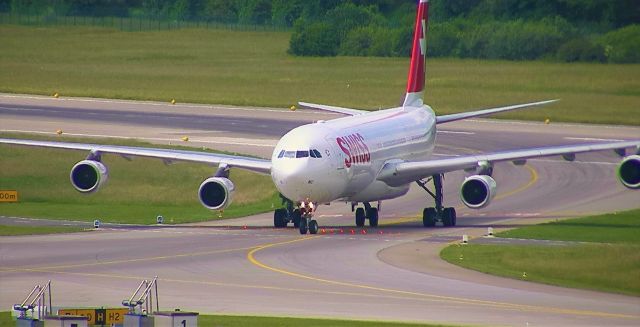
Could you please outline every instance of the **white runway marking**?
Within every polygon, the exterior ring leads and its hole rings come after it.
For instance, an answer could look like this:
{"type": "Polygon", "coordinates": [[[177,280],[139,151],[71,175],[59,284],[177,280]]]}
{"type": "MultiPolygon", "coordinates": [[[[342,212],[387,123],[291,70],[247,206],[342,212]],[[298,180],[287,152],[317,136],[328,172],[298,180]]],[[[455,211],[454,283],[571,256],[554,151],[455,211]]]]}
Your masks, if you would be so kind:
{"type": "MultiPolygon", "coordinates": [[[[154,106],[190,108],[217,109],[215,110],[231,110],[254,111],[276,112],[281,113],[299,113],[302,111],[292,111],[285,109],[251,108],[241,107],[233,107],[231,106],[227,107],[215,105],[195,104],[177,104],[175,105],[167,103],[147,101],[138,101],[116,100],[93,98],[58,98],[52,99],[51,97],[43,96],[16,95],[4,94],[0,94],[0,97],[11,98],[19,98],[41,100],[60,101],[71,102],[75,101],[80,102],[106,103],[115,104],[142,104],[154,106]]],[[[339,115],[341,114],[323,111],[324,113],[332,115],[339,115]]]]}
{"type": "Polygon", "coordinates": [[[433,156],[439,156],[454,157],[458,157],[461,155],[453,154],[448,154],[436,153],[432,153],[433,156]]]}
{"type": "Polygon", "coordinates": [[[597,138],[579,137],[564,137],[564,139],[568,140],[572,140],[591,141],[607,141],[611,142],[620,141],[624,141],[626,140],[616,139],[597,138]]]}
{"type": "Polygon", "coordinates": [[[448,134],[457,134],[470,135],[474,135],[477,133],[473,132],[455,131],[438,130],[437,133],[448,134]]]}
{"type": "MultiPolygon", "coordinates": [[[[73,133],[69,133],[65,132],[63,135],[75,136],[90,137],[110,138],[125,139],[135,139],[149,141],[176,142],[184,142],[177,138],[154,138],[148,137],[126,136],[120,136],[96,134],[73,133]]],[[[237,145],[261,147],[271,147],[275,146],[275,139],[273,144],[269,143],[256,143],[232,141],[227,140],[227,139],[219,141],[212,140],[190,139],[190,143],[205,143],[218,144],[237,145]]],[[[57,133],[53,132],[34,131],[24,130],[18,130],[2,129],[1,132],[10,132],[31,133],[36,134],[57,135],[57,133]]]]}

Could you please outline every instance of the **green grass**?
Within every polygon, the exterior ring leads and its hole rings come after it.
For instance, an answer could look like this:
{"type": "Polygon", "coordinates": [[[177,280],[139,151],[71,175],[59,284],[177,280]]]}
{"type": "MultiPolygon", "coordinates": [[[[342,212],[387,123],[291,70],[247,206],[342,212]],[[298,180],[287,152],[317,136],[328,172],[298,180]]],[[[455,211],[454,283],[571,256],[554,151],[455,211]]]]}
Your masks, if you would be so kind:
{"type": "Polygon", "coordinates": [[[568,287],[589,289],[640,296],[640,224],[638,220],[640,209],[628,212],[583,218],[526,227],[498,234],[498,236],[524,238],[562,240],[587,242],[578,244],[557,246],[525,245],[495,245],[483,244],[453,245],[443,249],[440,255],[445,261],[467,268],[500,276],[568,287]]]}
{"type": "MultiPolygon", "coordinates": [[[[197,197],[197,189],[202,180],[214,173],[216,168],[204,164],[190,163],[177,163],[168,167],[159,159],[137,158],[130,162],[119,156],[109,155],[102,157],[109,170],[109,179],[106,185],[96,193],[86,195],[75,191],[69,181],[69,171],[76,162],[85,158],[87,154],[83,151],[75,151],[0,145],[0,189],[18,190],[19,194],[19,203],[0,203],[0,215],[13,216],[91,221],[97,218],[104,222],[133,223],[146,224],[155,223],[156,215],[164,215],[166,223],[180,223],[218,219],[218,212],[212,212],[201,206],[197,197]]],[[[269,176],[233,169],[230,177],[237,189],[232,205],[224,211],[224,218],[238,217],[271,210],[272,206],[281,204],[276,191],[269,176]]],[[[131,140],[106,140],[96,139],[88,140],[55,136],[55,140],[114,144],[133,146],[158,146],[131,140]]],[[[25,137],[35,139],[48,139],[37,135],[0,134],[3,137],[25,137]]],[[[194,149],[175,146],[171,148],[194,149]]]]}
{"type": "MultiPolygon", "coordinates": [[[[332,327],[347,326],[351,327],[366,326],[388,327],[417,326],[446,326],[444,325],[385,322],[369,321],[347,320],[328,319],[306,318],[270,317],[240,316],[210,315],[199,315],[197,323],[201,326],[218,326],[222,327],[243,326],[280,327],[291,327],[295,326],[314,327],[332,327]]],[[[15,320],[10,316],[10,312],[0,312],[0,326],[11,326],[15,325],[15,320]]]]}
{"type": "MultiPolygon", "coordinates": [[[[357,57],[311,58],[293,57],[286,53],[290,34],[286,32],[250,32],[221,30],[187,29],[166,31],[124,32],[98,27],[39,27],[0,25],[0,42],[3,46],[0,57],[0,92],[51,94],[58,92],[64,96],[85,96],[168,101],[173,98],[185,102],[288,107],[300,100],[369,109],[396,106],[404,93],[408,63],[407,58],[365,58],[357,57]]],[[[606,123],[640,125],[640,65],[588,64],[462,60],[456,59],[428,59],[426,100],[440,114],[527,101],[561,98],[562,102],[549,107],[502,115],[506,118],[561,121],[606,123]]]]}
{"type": "Polygon", "coordinates": [[[506,231],[496,234],[496,236],[510,238],[557,240],[589,242],[610,243],[623,243],[640,245],[640,210],[632,210],[630,211],[573,219],[562,220],[543,224],[524,227],[506,231]]]}
{"type": "Polygon", "coordinates": [[[48,234],[77,232],[85,230],[83,228],[75,227],[43,226],[26,226],[0,225],[0,236],[14,236],[25,235],[48,234]]]}

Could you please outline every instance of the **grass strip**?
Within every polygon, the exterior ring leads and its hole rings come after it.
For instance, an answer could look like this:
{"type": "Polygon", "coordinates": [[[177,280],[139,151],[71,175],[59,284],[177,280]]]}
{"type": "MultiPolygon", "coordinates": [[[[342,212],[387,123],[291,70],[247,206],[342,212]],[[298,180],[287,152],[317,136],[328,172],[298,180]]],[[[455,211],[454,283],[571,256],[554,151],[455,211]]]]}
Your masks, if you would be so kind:
{"type": "Polygon", "coordinates": [[[46,226],[24,226],[4,225],[0,225],[0,236],[11,236],[30,235],[47,234],[64,233],[68,233],[84,231],[83,228],[76,227],[46,226]]]}
{"type": "MultiPolygon", "coordinates": [[[[274,317],[240,316],[215,315],[199,315],[198,320],[198,325],[203,326],[237,327],[246,326],[277,327],[292,327],[296,326],[313,327],[336,327],[347,326],[352,327],[365,326],[369,327],[373,326],[380,327],[425,326],[435,327],[438,326],[453,326],[451,325],[425,324],[395,322],[373,321],[346,320],[330,319],[306,318],[274,317]]],[[[0,312],[0,326],[11,326],[15,325],[15,320],[11,317],[10,312],[0,312]]]]}
{"type": "MultiPolygon", "coordinates": [[[[290,32],[272,32],[190,29],[163,31],[125,32],[101,27],[43,27],[0,25],[0,43],[4,45],[0,55],[0,92],[72,96],[168,101],[174,98],[179,102],[288,107],[300,100],[355,108],[376,109],[399,105],[406,85],[408,58],[335,57],[330,58],[294,57],[286,53],[290,37],[290,32]]],[[[515,103],[560,98],[561,102],[548,107],[499,115],[500,118],[559,121],[640,125],[640,64],[611,64],[493,61],[429,58],[427,66],[427,85],[425,99],[440,114],[444,114],[515,103]]]]}
{"type": "Polygon", "coordinates": [[[510,238],[574,241],[585,242],[612,243],[623,243],[640,245],[640,210],[632,210],[628,211],[612,213],[608,214],[572,219],[561,220],[542,224],[529,226],[497,233],[496,236],[510,238]]]}
{"type": "Polygon", "coordinates": [[[560,245],[501,245],[485,244],[451,245],[442,250],[440,254],[441,258],[456,265],[494,275],[567,287],[587,289],[640,296],[640,225],[637,218],[640,214],[640,209],[626,212],[574,219],[520,228],[498,234],[498,236],[532,239],[542,239],[572,241],[577,241],[583,243],[560,245]]]}
{"type": "MultiPolygon", "coordinates": [[[[146,158],[136,158],[131,162],[117,155],[107,155],[102,158],[109,171],[109,180],[104,188],[93,194],[82,194],[74,190],[69,181],[69,171],[74,164],[87,156],[86,151],[79,151],[0,145],[0,189],[15,190],[19,191],[19,203],[0,203],[0,215],[56,219],[91,221],[98,219],[105,222],[141,224],[154,224],[157,215],[163,215],[166,223],[182,223],[220,219],[219,213],[203,208],[197,197],[197,189],[202,180],[214,173],[216,168],[203,164],[181,162],[167,167],[161,160],[146,158]]],[[[222,218],[240,217],[271,210],[272,206],[279,206],[280,202],[270,177],[241,170],[233,169],[230,178],[237,188],[232,205],[224,211],[222,218]]],[[[194,150],[193,148],[173,146],[160,146],[134,140],[84,139],[61,137],[44,137],[40,135],[10,134],[0,134],[3,137],[16,137],[38,139],[51,139],[63,141],[134,146],[173,148],[194,150]]]]}

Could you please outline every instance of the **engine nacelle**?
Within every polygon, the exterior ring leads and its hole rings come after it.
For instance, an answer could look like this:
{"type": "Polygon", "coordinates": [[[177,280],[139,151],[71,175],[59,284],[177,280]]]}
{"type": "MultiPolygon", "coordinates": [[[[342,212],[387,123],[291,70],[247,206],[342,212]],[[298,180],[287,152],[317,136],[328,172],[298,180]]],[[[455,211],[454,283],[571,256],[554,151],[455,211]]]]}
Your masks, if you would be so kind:
{"type": "Polygon", "coordinates": [[[618,168],[617,173],[619,179],[624,186],[631,189],[640,189],[640,155],[633,155],[627,157],[623,159],[618,168]]]}
{"type": "Polygon", "coordinates": [[[488,205],[495,195],[497,183],[493,178],[487,175],[472,175],[474,176],[467,177],[462,184],[460,193],[461,199],[466,206],[470,208],[477,209],[482,208],[488,205]]]}
{"type": "Polygon", "coordinates": [[[209,177],[200,184],[198,195],[199,199],[202,205],[207,208],[213,210],[217,210],[224,209],[230,205],[232,201],[235,188],[235,186],[231,180],[223,177],[209,177]]]}
{"type": "Polygon", "coordinates": [[[70,180],[73,187],[78,191],[82,193],[93,193],[102,187],[108,181],[108,169],[104,164],[98,161],[90,160],[82,160],[73,166],[70,172],[70,180]]]}

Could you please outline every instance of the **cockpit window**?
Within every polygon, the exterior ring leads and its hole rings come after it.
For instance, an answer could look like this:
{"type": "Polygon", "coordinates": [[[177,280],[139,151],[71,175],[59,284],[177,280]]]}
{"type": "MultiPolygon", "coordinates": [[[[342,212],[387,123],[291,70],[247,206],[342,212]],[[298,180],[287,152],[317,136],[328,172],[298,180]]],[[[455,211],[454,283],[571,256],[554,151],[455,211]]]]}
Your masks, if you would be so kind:
{"type": "Polygon", "coordinates": [[[322,158],[322,156],[318,150],[316,149],[311,149],[309,150],[303,150],[291,151],[281,150],[278,155],[277,158],[305,158],[309,157],[316,158],[322,158]]]}

